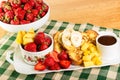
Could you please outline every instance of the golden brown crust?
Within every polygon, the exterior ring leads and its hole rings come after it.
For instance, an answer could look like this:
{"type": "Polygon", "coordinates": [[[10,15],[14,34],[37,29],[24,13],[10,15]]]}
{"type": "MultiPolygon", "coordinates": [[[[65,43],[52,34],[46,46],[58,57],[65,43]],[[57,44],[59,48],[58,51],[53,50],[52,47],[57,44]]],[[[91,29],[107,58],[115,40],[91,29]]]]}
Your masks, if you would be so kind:
{"type": "Polygon", "coordinates": [[[54,50],[58,52],[59,54],[61,52],[63,48],[62,47],[61,45],[58,41],[58,37],[60,33],[60,31],[57,31],[54,35],[53,37],[54,41],[54,50]]]}
{"type": "Polygon", "coordinates": [[[53,37],[54,41],[54,50],[58,52],[59,54],[62,50],[66,50],[68,54],[70,59],[72,62],[72,64],[77,65],[82,65],[83,63],[83,59],[82,61],[83,55],[83,50],[82,52],[81,48],[84,44],[85,43],[90,43],[88,42],[92,43],[90,42],[95,43],[95,40],[98,35],[98,33],[96,31],[92,30],[88,30],[84,32],[82,32],[82,42],[80,47],[76,48],[72,46],[68,46],[64,44],[63,45],[62,38],[62,32],[64,31],[57,31],[54,35],[53,37]]]}
{"type": "Polygon", "coordinates": [[[82,54],[81,50],[77,49],[73,51],[67,51],[68,54],[70,59],[72,60],[72,64],[79,65],[83,64],[82,63],[82,54]]]}
{"type": "Polygon", "coordinates": [[[96,40],[96,38],[98,35],[98,33],[96,31],[92,30],[88,30],[86,31],[85,31],[89,37],[90,41],[95,44],[96,40]]]}

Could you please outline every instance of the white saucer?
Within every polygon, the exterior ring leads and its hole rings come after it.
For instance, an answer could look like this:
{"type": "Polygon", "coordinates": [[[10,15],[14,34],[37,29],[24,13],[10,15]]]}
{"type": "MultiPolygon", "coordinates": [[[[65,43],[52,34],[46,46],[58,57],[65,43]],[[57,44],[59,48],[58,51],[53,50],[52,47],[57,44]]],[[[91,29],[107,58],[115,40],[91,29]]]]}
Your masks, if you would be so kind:
{"type": "Polygon", "coordinates": [[[8,52],[6,56],[6,60],[12,64],[13,64],[14,67],[16,71],[22,74],[40,74],[53,72],[68,71],[73,70],[84,69],[88,68],[101,67],[111,65],[119,64],[120,62],[120,58],[112,60],[113,61],[103,61],[102,60],[103,64],[99,66],[95,66],[87,67],[77,66],[71,65],[70,68],[66,69],[54,70],[47,70],[47,69],[43,71],[38,71],[34,70],[34,66],[29,65],[24,62],[22,58],[21,52],[19,48],[17,48],[14,54],[13,59],[15,60],[11,60],[10,56],[11,57],[10,55],[14,52],[8,51],[8,52]]]}

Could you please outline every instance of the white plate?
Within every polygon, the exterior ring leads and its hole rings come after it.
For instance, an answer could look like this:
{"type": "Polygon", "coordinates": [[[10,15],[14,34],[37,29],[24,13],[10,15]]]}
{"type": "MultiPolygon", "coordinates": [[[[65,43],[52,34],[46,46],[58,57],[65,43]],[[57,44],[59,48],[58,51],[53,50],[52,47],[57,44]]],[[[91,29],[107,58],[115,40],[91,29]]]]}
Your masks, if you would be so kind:
{"type": "Polygon", "coordinates": [[[8,52],[6,56],[6,60],[12,64],[13,64],[14,67],[16,71],[22,74],[40,74],[53,72],[68,71],[73,70],[84,69],[88,68],[101,67],[111,65],[119,64],[120,62],[120,58],[112,60],[113,61],[103,61],[102,60],[103,64],[99,66],[95,66],[87,67],[77,66],[71,65],[70,68],[66,69],[54,70],[47,70],[47,69],[43,71],[38,71],[34,70],[34,66],[29,65],[24,62],[22,58],[20,49],[18,48],[17,48],[13,56],[13,59],[15,60],[11,60],[11,57],[10,59],[12,53],[14,52],[12,51],[13,52],[9,51],[8,52]]]}

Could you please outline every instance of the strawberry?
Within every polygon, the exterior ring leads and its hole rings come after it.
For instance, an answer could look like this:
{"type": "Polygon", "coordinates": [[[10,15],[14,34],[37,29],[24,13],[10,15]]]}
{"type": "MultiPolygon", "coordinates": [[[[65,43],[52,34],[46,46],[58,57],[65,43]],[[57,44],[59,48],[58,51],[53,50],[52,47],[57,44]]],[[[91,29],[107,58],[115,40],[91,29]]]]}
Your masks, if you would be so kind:
{"type": "Polygon", "coordinates": [[[43,0],[35,0],[35,6],[38,6],[43,4],[43,0]]]}
{"type": "Polygon", "coordinates": [[[29,0],[28,2],[33,8],[35,5],[35,0],[29,0]]]}
{"type": "Polygon", "coordinates": [[[32,52],[36,52],[37,50],[36,51],[37,45],[33,42],[26,44],[24,47],[25,50],[32,52]]]}
{"type": "Polygon", "coordinates": [[[53,51],[49,53],[50,54],[45,56],[49,56],[53,57],[53,59],[57,62],[59,62],[60,61],[58,57],[58,52],[54,51],[53,51]]]}
{"type": "Polygon", "coordinates": [[[20,13],[18,12],[22,10],[21,6],[20,8],[19,6],[16,10],[14,7],[13,11],[14,9],[15,15],[18,15],[20,13]]]}
{"type": "Polygon", "coordinates": [[[4,12],[3,11],[3,10],[0,6],[0,13],[4,12]]]}
{"type": "Polygon", "coordinates": [[[34,67],[35,71],[36,70],[42,71],[46,69],[46,66],[40,62],[38,62],[34,67]]]}
{"type": "Polygon", "coordinates": [[[4,12],[6,12],[12,10],[12,7],[8,5],[5,5],[4,9],[3,7],[4,12]]]}
{"type": "Polygon", "coordinates": [[[45,36],[44,32],[38,32],[37,35],[39,35],[41,38],[45,38],[45,36]]]}
{"type": "Polygon", "coordinates": [[[39,19],[37,17],[33,17],[32,23],[33,22],[37,20],[39,19]]]}
{"type": "Polygon", "coordinates": [[[38,45],[44,43],[45,39],[45,35],[44,32],[40,32],[38,33],[37,33],[34,39],[34,42],[38,45]]]}
{"type": "Polygon", "coordinates": [[[7,5],[10,6],[10,2],[6,1],[2,1],[1,4],[2,9],[3,8],[7,5]]]}
{"type": "Polygon", "coordinates": [[[5,14],[5,18],[9,18],[10,20],[14,18],[14,13],[11,9],[11,11],[7,11],[5,14]]]}
{"type": "Polygon", "coordinates": [[[31,21],[33,20],[34,16],[32,13],[27,13],[26,16],[26,20],[31,21]]]}
{"type": "Polygon", "coordinates": [[[56,62],[54,65],[49,67],[48,69],[53,70],[60,70],[61,69],[59,64],[56,62]]]}
{"type": "Polygon", "coordinates": [[[17,8],[15,11],[15,15],[19,18],[17,19],[23,20],[26,13],[26,11],[21,8],[17,8]]]}
{"type": "Polygon", "coordinates": [[[21,19],[20,24],[27,24],[31,22],[27,20],[26,20],[22,20],[21,19]]]}
{"type": "Polygon", "coordinates": [[[62,60],[68,60],[68,55],[65,50],[62,50],[60,54],[58,56],[59,59],[62,60]]]}
{"type": "Polygon", "coordinates": [[[13,20],[10,21],[10,24],[18,25],[19,23],[19,19],[15,16],[13,20]]]}
{"type": "Polygon", "coordinates": [[[40,15],[40,17],[44,17],[46,13],[43,11],[40,15]]]}
{"type": "Polygon", "coordinates": [[[4,19],[4,17],[5,13],[3,12],[1,13],[0,14],[0,21],[3,21],[4,19]]]}
{"type": "Polygon", "coordinates": [[[60,60],[59,65],[60,63],[61,68],[62,68],[66,69],[70,67],[71,62],[68,60],[60,60]]]}
{"type": "Polygon", "coordinates": [[[38,14],[38,10],[36,9],[32,9],[32,15],[33,13],[34,17],[37,17],[38,14]]]}
{"type": "Polygon", "coordinates": [[[5,23],[9,23],[12,17],[11,14],[7,13],[6,12],[4,18],[3,22],[5,23]]]}
{"type": "Polygon", "coordinates": [[[38,11],[42,10],[42,5],[38,5],[40,6],[36,6],[36,8],[38,11]]]}
{"type": "Polygon", "coordinates": [[[36,1],[38,4],[42,4],[43,2],[43,0],[36,0],[36,1]]]}
{"type": "Polygon", "coordinates": [[[20,7],[21,3],[21,0],[10,0],[12,1],[8,1],[10,2],[12,7],[15,8],[16,8],[20,7]]]}
{"type": "Polygon", "coordinates": [[[29,1],[27,0],[21,0],[22,3],[27,3],[29,1]]]}
{"type": "Polygon", "coordinates": [[[32,6],[28,3],[27,2],[24,6],[24,10],[29,11],[32,9],[32,6]]]}
{"type": "Polygon", "coordinates": [[[10,20],[9,18],[5,18],[3,21],[3,22],[8,24],[10,20]]]}
{"type": "Polygon", "coordinates": [[[48,45],[49,47],[51,43],[52,42],[50,38],[51,37],[46,36],[45,38],[45,42],[44,43],[48,45]]]}
{"type": "Polygon", "coordinates": [[[53,58],[49,56],[50,57],[46,57],[44,61],[44,64],[49,67],[54,65],[55,63],[54,59],[53,58]]]}
{"type": "Polygon", "coordinates": [[[41,44],[39,48],[39,51],[42,51],[48,48],[48,45],[44,44],[41,44]]]}
{"type": "Polygon", "coordinates": [[[42,10],[46,12],[47,12],[49,7],[47,7],[49,6],[44,3],[42,7],[42,10]]]}

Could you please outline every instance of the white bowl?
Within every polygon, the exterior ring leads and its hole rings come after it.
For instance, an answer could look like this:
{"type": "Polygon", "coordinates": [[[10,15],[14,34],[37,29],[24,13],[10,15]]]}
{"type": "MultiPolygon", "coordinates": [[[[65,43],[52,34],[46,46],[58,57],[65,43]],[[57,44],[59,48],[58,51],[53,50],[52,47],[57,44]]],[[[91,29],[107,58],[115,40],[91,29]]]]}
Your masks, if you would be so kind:
{"type": "Polygon", "coordinates": [[[23,59],[27,64],[31,65],[35,65],[38,61],[38,59],[40,59],[41,57],[41,59],[45,57],[45,54],[46,56],[49,52],[53,51],[53,37],[51,35],[47,34],[44,34],[47,36],[51,38],[51,45],[46,49],[42,51],[36,52],[31,52],[24,50],[22,46],[20,45],[19,45],[22,55],[23,59]]]}
{"type": "Polygon", "coordinates": [[[8,24],[0,21],[0,26],[5,30],[9,32],[17,32],[21,30],[23,30],[27,31],[31,29],[32,27],[35,31],[36,30],[41,27],[48,21],[50,14],[50,8],[48,4],[47,4],[49,8],[48,7],[48,11],[45,16],[38,20],[27,24],[17,25],[8,24]]]}

